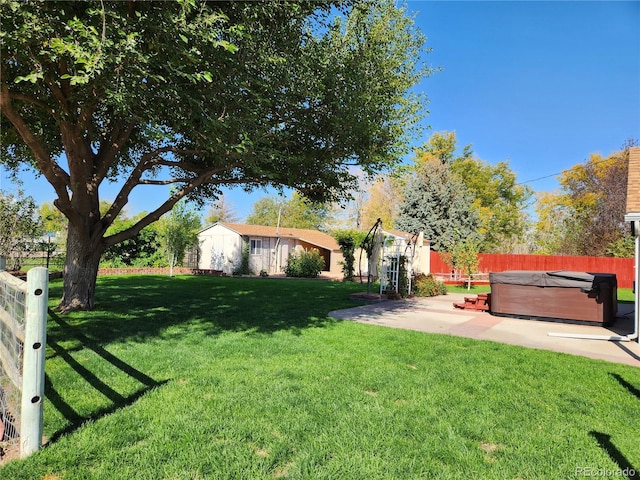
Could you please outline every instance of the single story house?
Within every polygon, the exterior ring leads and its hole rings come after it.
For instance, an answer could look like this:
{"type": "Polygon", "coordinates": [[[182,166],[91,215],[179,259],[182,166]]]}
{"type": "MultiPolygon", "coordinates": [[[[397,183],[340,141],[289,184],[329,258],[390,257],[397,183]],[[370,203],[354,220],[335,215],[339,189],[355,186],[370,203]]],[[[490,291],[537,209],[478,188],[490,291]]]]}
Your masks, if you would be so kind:
{"type": "MultiPolygon", "coordinates": [[[[283,273],[287,263],[289,254],[294,251],[317,249],[325,261],[325,273],[335,276],[341,276],[343,256],[337,241],[329,234],[315,230],[218,222],[198,232],[199,248],[197,259],[197,268],[203,270],[218,270],[230,275],[241,266],[243,248],[248,248],[250,270],[257,274],[264,271],[270,274],[283,273]]],[[[398,254],[402,255],[413,256],[412,273],[430,273],[430,242],[421,235],[415,236],[405,232],[383,229],[381,233],[386,246],[384,252],[386,256],[398,254]]],[[[365,251],[356,250],[355,255],[355,274],[368,275],[368,260],[365,251]]]]}
{"type": "Polygon", "coordinates": [[[343,255],[337,242],[331,235],[315,230],[218,222],[198,232],[199,245],[198,268],[205,270],[219,270],[231,275],[241,264],[243,248],[247,244],[249,251],[249,267],[255,273],[266,272],[270,274],[283,273],[290,253],[294,251],[316,249],[325,260],[325,272],[341,276],[343,255]]]}

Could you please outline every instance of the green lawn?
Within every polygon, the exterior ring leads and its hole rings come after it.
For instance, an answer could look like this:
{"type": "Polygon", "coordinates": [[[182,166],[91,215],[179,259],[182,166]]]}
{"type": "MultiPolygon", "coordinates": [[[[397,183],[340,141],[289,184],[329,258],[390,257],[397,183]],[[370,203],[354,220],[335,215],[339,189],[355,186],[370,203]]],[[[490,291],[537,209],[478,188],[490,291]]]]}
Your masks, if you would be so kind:
{"type": "MultiPolygon", "coordinates": [[[[338,321],[327,317],[330,310],[356,305],[347,294],[364,289],[360,284],[297,280],[142,276],[99,278],[96,310],[51,319],[46,372],[45,434],[50,445],[27,459],[8,463],[0,472],[1,479],[356,479],[556,479],[584,478],[584,472],[640,470],[640,450],[637,421],[640,416],[640,369],[602,361],[482,341],[338,321]]],[[[60,295],[60,284],[52,284],[52,306],[60,295]]]]}
{"type": "Polygon", "coordinates": [[[490,292],[491,289],[489,284],[476,284],[472,285],[470,289],[466,286],[460,285],[446,285],[447,293],[457,293],[474,294],[490,292]]]}

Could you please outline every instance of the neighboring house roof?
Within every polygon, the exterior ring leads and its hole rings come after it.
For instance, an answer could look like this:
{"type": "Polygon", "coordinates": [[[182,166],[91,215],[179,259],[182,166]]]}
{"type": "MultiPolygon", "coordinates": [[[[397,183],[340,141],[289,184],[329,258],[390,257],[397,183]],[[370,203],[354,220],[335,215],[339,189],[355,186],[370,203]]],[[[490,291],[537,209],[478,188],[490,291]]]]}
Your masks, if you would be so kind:
{"type": "MultiPolygon", "coordinates": [[[[243,236],[286,238],[296,239],[326,249],[334,251],[340,250],[338,243],[333,237],[325,233],[316,230],[266,226],[239,224],[223,222],[219,222],[215,225],[221,225],[243,236]]],[[[211,227],[207,227],[203,231],[211,227]]]]}
{"type": "Polygon", "coordinates": [[[412,235],[410,233],[396,230],[383,228],[382,231],[383,233],[398,237],[405,238],[411,238],[412,235]]]}
{"type": "Polygon", "coordinates": [[[389,234],[393,236],[402,238],[408,240],[410,240],[413,236],[413,234],[406,232],[396,230],[388,229],[382,229],[383,233],[389,234]]]}

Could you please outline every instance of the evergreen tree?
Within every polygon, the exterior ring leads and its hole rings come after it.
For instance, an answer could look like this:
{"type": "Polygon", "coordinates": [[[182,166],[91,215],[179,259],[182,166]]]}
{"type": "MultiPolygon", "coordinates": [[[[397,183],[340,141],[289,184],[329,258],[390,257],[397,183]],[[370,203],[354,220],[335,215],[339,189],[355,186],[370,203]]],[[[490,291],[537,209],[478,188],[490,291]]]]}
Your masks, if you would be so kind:
{"type": "Polygon", "coordinates": [[[425,237],[430,240],[432,248],[437,251],[449,250],[457,241],[476,235],[480,224],[477,212],[472,208],[473,198],[459,178],[452,174],[448,164],[430,161],[415,169],[408,179],[403,192],[404,199],[400,207],[400,213],[396,221],[396,228],[408,232],[416,232],[423,228],[425,237]]]}

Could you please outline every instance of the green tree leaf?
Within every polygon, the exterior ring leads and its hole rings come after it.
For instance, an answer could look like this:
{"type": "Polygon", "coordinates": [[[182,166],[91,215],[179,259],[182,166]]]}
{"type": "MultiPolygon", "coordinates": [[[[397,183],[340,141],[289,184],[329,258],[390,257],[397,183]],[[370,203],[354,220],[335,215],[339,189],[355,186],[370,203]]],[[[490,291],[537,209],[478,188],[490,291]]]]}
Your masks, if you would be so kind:
{"type": "Polygon", "coordinates": [[[394,0],[364,0],[324,2],[57,2],[5,0],[1,5],[2,63],[1,103],[2,161],[9,169],[33,168],[51,183],[57,195],[55,204],[69,221],[65,283],[61,309],[91,308],[100,255],[111,246],[132,237],[165,214],[183,197],[203,205],[227,186],[294,188],[310,200],[333,200],[344,196],[355,182],[354,165],[372,174],[400,162],[415,134],[424,103],[411,87],[431,72],[422,62],[425,38],[394,0]],[[174,194],[127,229],[104,236],[137,187],[174,186],[174,194]],[[99,212],[99,190],[105,181],[116,183],[120,188],[108,212],[99,212]]]}

